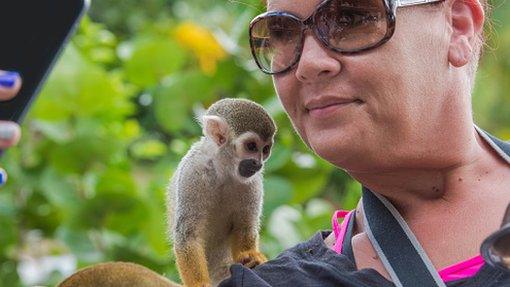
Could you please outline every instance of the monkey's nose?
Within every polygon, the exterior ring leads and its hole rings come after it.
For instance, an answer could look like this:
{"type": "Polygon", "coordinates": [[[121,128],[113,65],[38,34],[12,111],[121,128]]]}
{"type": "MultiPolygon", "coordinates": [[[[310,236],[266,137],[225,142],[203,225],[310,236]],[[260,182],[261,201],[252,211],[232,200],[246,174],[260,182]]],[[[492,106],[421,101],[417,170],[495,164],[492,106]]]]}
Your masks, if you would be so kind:
{"type": "Polygon", "coordinates": [[[239,171],[242,177],[250,177],[262,168],[262,164],[258,161],[253,159],[248,159],[241,161],[241,162],[239,166],[239,171]]]}
{"type": "Polygon", "coordinates": [[[252,170],[254,170],[258,171],[262,166],[262,164],[258,162],[260,161],[258,161],[253,159],[251,160],[250,161],[250,166],[252,170]]]}

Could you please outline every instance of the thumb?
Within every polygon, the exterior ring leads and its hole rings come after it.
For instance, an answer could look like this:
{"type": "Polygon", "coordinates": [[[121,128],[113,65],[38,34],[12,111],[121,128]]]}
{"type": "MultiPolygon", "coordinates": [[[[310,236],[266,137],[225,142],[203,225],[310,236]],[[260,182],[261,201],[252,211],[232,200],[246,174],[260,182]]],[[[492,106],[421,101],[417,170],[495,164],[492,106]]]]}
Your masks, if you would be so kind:
{"type": "Polygon", "coordinates": [[[14,122],[4,121],[0,121],[0,149],[6,149],[12,146],[17,144],[19,140],[21,135],[21,131],[19,126],[18,124],[14,122]]]}

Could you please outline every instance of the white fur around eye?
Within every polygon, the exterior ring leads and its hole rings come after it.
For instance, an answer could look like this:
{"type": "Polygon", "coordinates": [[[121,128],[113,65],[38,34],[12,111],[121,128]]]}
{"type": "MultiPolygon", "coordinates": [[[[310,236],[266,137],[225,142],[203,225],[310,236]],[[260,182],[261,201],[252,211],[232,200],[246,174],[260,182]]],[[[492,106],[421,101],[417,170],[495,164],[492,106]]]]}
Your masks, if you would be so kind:
{"type": "Polygon", "coordinates": [[[254,157],[252,156],[260,151],[261,144],[260,146],[261,141],[259,137],[256,133],[249,131],[251,132],[246,132],[242,134],[234,140],[235,145],[238,156],[241,158],[254,157]],[[249,151],[246,145],[251,141],[257,144],[257,151],[249,151]]]}
{"type": "Polygon", "coordinates": [[[250,131],[251,132],[246,132],[240,135],[236,140],[236,145],[244,145],[249,142],[251,141],[255,142],[258,147],[260,142],[259,136],[255,133],[250,131]]]}

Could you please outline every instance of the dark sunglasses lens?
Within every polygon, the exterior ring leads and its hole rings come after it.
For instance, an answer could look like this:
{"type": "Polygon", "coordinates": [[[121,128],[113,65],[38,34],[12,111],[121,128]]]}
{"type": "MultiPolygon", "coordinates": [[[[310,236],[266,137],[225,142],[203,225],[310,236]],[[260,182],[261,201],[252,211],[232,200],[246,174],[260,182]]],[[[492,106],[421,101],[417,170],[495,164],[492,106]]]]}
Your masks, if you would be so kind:
{"type": "Polygon", "coordinates": [[[321,7],[316,14],[315,22],[317,23],[317,29],[320,36],[332,47],[343,52],[354,52],[372,47],[380,43],[384,38],[388,31],[388,23],[386,10],[384,0],[331,0],[321,7]]]}
{"type": "Polygon", "coordinates": [[[295,63],[297,60],[300,49],[301,41],[301,22],[289,16],[275,15],[271,15],[257,20],[253,23],[250,32],[250,43],[255,59],[264,72],[271,73],[277,73],[285,70],[295,63]]]}

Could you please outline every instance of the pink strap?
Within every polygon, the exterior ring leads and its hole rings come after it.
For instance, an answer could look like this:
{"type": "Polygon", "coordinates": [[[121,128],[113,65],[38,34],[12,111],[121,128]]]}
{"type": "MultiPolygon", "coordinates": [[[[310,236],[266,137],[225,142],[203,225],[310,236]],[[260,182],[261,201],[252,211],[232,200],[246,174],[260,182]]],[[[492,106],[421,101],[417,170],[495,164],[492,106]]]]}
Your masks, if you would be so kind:
{"type": "Polygon", "coordinates": [[[335,235],[335,243],[333,246],[334,251],[338,253],[338,254],[342,253],[343,242],[347,229],[348,223],[353,213],[353,211],[338,210],[334,214],[332,218],[332,223],[333,231],[335,235]],[[339,227],[338,219],[340,218],[344,218],[344,219],[341,225],[339,227]]]}
{"type": "MultiPolygon", "coordinates": [[[[440,276],[444,282],[448,282],[470,277],[474,276],[480,269],[484,263],[482,256],[478,255],[472,258],[452,265],[442,269],[438,272],[440,276]]],[[[333,246],[333,250],[339,254],[343,253],[342,252],[343,242],[347,228],[349,222],[351,218],[354,211],[337,210],[333,215],[332,220],[332,226],[335,237],[335,243],[333,246]],[[338,219],[344,218],[343,222],[339,226],[338,219]]]]}
{"type": "Polygon", "coordinates": [[[479,255],[472,258],[452,265],[445,268],[438,272],[443,281],[447,282],[461,279],[474,276],[480,269],[484,263],[483,257],[479,255]]]}

